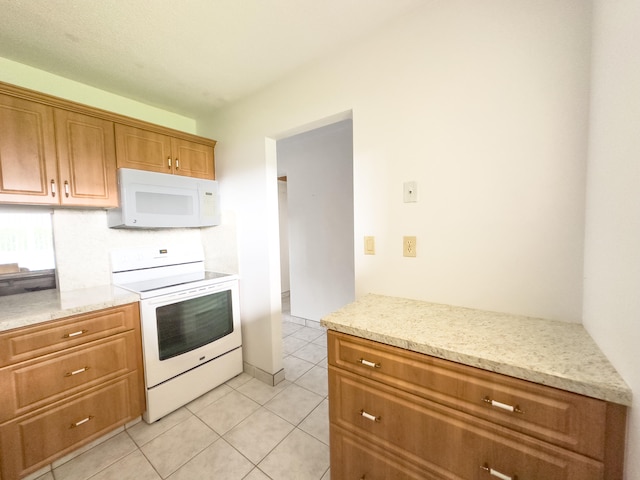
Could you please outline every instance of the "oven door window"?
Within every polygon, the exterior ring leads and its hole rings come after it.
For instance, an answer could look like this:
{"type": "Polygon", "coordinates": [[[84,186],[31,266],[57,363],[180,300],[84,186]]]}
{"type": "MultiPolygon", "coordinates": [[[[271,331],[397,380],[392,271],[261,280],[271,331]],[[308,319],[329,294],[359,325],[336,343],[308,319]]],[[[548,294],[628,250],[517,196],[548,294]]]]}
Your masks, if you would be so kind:
{"type": "Polygon", "coordinates": [[[156,312],[159,352],[159,360],[165,360],[208,344],[233,332],[233,319],[231,290],[221,292],[187,300],[157,308],[156,312]]]}

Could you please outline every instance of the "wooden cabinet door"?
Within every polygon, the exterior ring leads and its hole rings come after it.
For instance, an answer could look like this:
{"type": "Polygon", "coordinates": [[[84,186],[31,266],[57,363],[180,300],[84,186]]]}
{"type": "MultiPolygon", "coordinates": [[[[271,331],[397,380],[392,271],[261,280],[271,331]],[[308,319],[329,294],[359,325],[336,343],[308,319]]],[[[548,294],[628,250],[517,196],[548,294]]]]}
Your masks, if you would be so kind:
{"type": "Polygon", "coordinates": [[[72,206],[113,207],[118,206],[114,128],[112,122],[85,115],[62,110],[54,110],[59,170],[60,190],[59,195],[61,205],[72,206]]]}
{"type": "Polygon", "coordinates": [[[489,479],[493,477],[556,480],[605,480],[603,463],[590,458],[532,438],[438,404],[340,370],[330,365],[329,369],[330,415],[330,424],[351,432],[356,436],[377,444],[392,456],[420,466],[424,470],[444,478],[460,478],[478,480],[489,479]]]}
{"type": "Polygon", "coordinates": [[[0,425],[0,451],[2,451],[1,478],[12,479],[21,478],[67,453],[105,434],[139,415],[141,410],[134,394],[137,388],[137,379],[134,373],[111,382],[82,396],[76,396],[0,425]]]}
{"type": "Polygon", "coordinates": [[[17,203],[57,204],[59,191],[57,180],[55,137],[53,125],[53,111],[51,107],[5,95],[0,95],[0,202],[17,203]]]}
{"type": "Polygon", "coordinates": [[[209,146],[188,141],[181,139],[171,138],[173,159],[174,173],[180,175],[213,180],[215,178],[214,171],[214,148],[209,146]]]}
{"type": "Polygon", "coordinates": [[[171,150],[171,137],[164,135],[124,125],[116,124],[115,128],[117,163],[117,168],[129,168],[156,172],[161,173],[173,173],[173,164],[171,150]]]}
{"type": "Polygon", "coordinates": [[[130,331],[119,335],[108,337],[85,346],[75,347],[43,358],[25,362],[0,369],[0,397],[3,407],[0,411],[0,423],[7,421],[41,407],[79,393],[120,376],[137,371],[137,349],[135,333],[130,331]]]}
{"type": "Polygon", "coordinates": [[[208,179],[214,179],[214,150],[212,146],[189,141],[116,123],[115,128],[117,160],[117,168],[128,168],[208,179]]]}

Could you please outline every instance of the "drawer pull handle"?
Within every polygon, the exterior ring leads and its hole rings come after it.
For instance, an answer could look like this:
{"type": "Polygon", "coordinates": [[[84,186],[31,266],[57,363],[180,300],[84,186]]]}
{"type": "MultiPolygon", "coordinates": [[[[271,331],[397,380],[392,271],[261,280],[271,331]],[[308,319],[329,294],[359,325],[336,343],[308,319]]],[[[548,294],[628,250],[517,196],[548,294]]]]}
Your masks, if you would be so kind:
{"type": "Polygon", "coordinates": [[[80,369],[73,371],[65,373],[64,377],[70,377],[80,373],[82,373],[88,370],[90,367],[87,366],[80,369]]]}
{"type": "Polygon", "coordinates": [[[84,334],[88,332],[88,330],[84,329],[79,331],[71,333],[70,333],[63,335],[63,338],[71,338],[84,334]]]}
{"type": "Polygon", "coordinates": [[[521,414],[525,412],[517,405],[513,406],[493,400],[489,396],[485,396],[482,401],[491,405],[491,406],[512,412],[521,414]]]}
{"type": "Polygon", "coordinates": [[[72,423],[69,428],[72,429],[78,427],[83,424],[93,419],[95,417],[91,415],[75,423],[72,423]]]}
{"type": "Polygon", "coordinates": [[[363,358],[361,358],[360,360],[359,358],[359,363],[361,363],[363,365],[374,368],[379,368],[381,367],[380,363],[376,363],[368,361],[363,358]]]}
{"type": "Polygon", "coordinates": [[[489,474],[502,480],[516,480],[519,478],[515,475],[512,477],[502,473],[494,469],[489,467],[489,466],[486,462],[484,465],[480,467],[483,470],[489,473],[489,474]]]}
{"type": "Polygon", "coordinates": [[[380,416],[376,416],[368,413],[363,410],[359,410],[361,411],[359,412],[361,416],[371,421],[378,422],[382,421],[380,416]]]}

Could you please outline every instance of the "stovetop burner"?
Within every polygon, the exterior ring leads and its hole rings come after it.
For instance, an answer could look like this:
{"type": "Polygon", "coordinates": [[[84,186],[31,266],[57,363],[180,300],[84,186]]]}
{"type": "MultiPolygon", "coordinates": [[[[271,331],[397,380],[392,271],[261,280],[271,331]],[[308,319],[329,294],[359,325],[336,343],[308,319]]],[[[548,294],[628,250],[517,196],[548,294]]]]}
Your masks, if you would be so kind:
{"type": "Polygon", "coordinates": [[[125,284],[117,285],[121,288],[137,293],[145,293],[177,286],[192,284],[198,282],[223,279],[230,276],[230,274],[206,271],[198,272],[159,278],[154,278],[125,284]]]}
{"type": "Polygon", "coordinates": [[[121,288],[131,291],[140,295],[141,299],[178,292],[188,289],[198,288],[237,278],[237,275],[208,271],[204,269],[204,255],[201,247],[191,245],[166,248],[144,247],[111,251],[112,273],[112,283],[121,288]]]}

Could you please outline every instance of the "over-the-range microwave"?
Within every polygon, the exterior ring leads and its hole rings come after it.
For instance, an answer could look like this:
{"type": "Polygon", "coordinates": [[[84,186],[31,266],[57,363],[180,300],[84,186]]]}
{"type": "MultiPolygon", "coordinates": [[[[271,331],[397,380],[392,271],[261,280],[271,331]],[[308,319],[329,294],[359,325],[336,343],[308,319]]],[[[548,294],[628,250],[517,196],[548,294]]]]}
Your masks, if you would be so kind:
{"type": "Polygon", "coordinates": [[[108,226],[112,228],[178,228],[211,226],[220,224],[220,213],[218,197],[218,185],[216,181],[176,175],[123,168],[119,168],[118,173],[119,207],[107,211],[108,226]]]}

